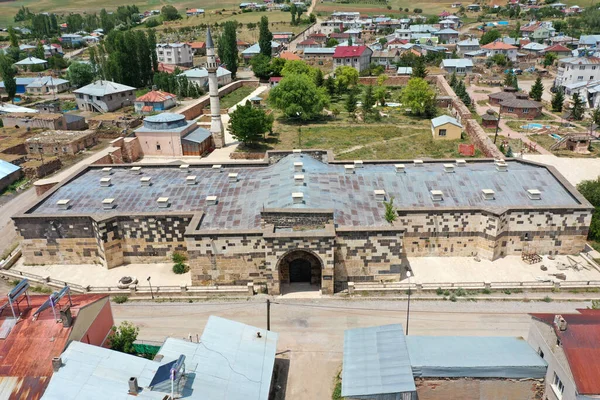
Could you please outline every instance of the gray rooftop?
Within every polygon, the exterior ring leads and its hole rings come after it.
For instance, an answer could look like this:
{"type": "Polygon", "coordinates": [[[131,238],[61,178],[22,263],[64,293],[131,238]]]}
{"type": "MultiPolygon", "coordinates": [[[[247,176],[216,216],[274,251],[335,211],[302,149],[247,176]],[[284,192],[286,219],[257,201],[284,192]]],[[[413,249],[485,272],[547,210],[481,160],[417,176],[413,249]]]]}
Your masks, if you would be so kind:
{"type": "Polygon", "coordinates": [[[107,95],[129,91],[133,91],[137,88],[105,80],[97,80],[97,81],[73,91],[73,93],[77,93],[84,94],[101,97],[107,95]]]}
{"type": "Polygon", "coordinates": [[[306,154],[288,155],[273,165],[239,166],[227,166],[222,173],[208,166],[192,166],[189,175],[197,175],[197,185],[186,185],[185,176],[177,166],[142,166],[143,175],[152,177],[152,187],[142,187],[139,183],[140,176],[131,174],[128,166],[113,165],[112,186],[100,187],[99,181],[104,175],[100,166],[91,166],[52,192],[26,213],[37,215],[103,215],[102,199],[115,197],[117,206],[113,212],[128,214],[159,212],[156,202],[157,197],[170,197],[170,212],[206,212],[201,225],[205,229],[257,229],[260,225],[260,212],[264,208],[333,209],[337,226],[386,226],[383,204],[375,202],[373,190],[384,189],[388,196],[394,196],[396,206],[401,210],[456,207],[502,211],[507,208],[590,207],[584,200],[578,201],[572,187],[559,175],[555,176],[546,167],[522,161],[507,161],[508,171],[499,173],[491,160],[468,160],[466,166],[456,168],[454,173],[446,173],[442,162],[426,162],[418,168],[406,161],[406,173],[395,173],[394,162],[371,164],[365,163],[364,168],[357,168],[355,174],[346,174],[343,164],[326,164],[306,154]],[[303,162],[305,186],[294,186],[294,162],[303,162]],[[61,199],[70,199],[72,207],[67,210],[59,210],[55,202],[61,199]],[[303,192],[305,204],[292,204],[292,192],[303,192]],[[481,189],[495,190],[495,200],[482,200],[481,189]],[[443,201],[433,202],[429,190],[441,190],[444,195],[443,201]],[[541,200],[530,200],[527,189],[536,189],[542,192],[541,200]],[[219,196],[218,205],[207,206],[205,198],[212,195],[219,196]],[[238,183],[228,182],[228,173],[238,173],[238,183]],[[569,187],[565,188],[557,176],[569,187]]]}
{"type": "Polygon", "coordinates": [[[446,59],[442,60],[442,67],[445,68],[445,67],[462,68],[473,67],[473,63],[472,60],[468,59],[446,59]]]}
{"type": "Polygon", "coordinates": [[[342,374],[342,397],[366,396],[370,399],[375,398],[370,396],[375,395],[393,394],[416,391],[409,357],[403,332],[402,324],[389,325],[346,330],[344,336],[344,348],[342,374]]]}
{"type": "Polygon", "coordinates": [[[454,118],[450,116],[446,115],[443,115],[432,119],[431,122],[433,127],[437,127],[448,123],[455,125],[462,128],[462,125],[454,118]]]}
{"type": "Polygon", "coordinates": [[[405,338],[413,370],[420,371],[420,376],[425,377],[521,378],[532,378],[539,379],[545,376],[547,364],[523,338],[507,337],[474,337],[444,336],[440,337],[432,336],[409,336],[405,338]]]}

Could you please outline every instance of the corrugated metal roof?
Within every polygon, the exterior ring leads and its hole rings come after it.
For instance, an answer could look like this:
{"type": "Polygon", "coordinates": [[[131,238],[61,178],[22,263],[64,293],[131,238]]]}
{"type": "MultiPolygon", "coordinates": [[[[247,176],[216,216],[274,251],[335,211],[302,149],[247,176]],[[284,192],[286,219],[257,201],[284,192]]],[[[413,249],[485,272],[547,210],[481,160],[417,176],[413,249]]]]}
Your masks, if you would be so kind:
{"type": "Polygon", "coordinates": [[[485,378],[531,378],[537,379],[545,377],[547,364],[523,338],[505,337],[472,337],[450,336],[407,336],[406,342],[413,370],[419,371],[417,376],[428,377],[462,377],[485,378]]]}
{"type": "Polygon", "coordinates": [[[14,64],[17,65],[40,65],[48,63],[46,62],[48,61],[44,60],[34,57],[28,57],[14,64]]]}
{"type": "Polygon", "coordinates": [[[443,60],[442,61],[442,67],[447,67],[462,68],[473,67],[473,63],[472,60],[468,59],[445,59],[443,60]]]}
{"type": "Polygon", "coordinates": [[[401,324],[389,325],[346,330],[344,334],[344,349],[342,373],[342,396],[347,397],[402,393],[416,391],[414,380],[402,326],[401,324]]]}
{"type": "Polygon", "coordinates": [[[21,169],[21,168],[15,165],[0,159],[0,179],[2,179],[7,176],[21,169]]]}
{"type": "Polygon", "coordinates": [[[202,143],[211,136],[211,134],[209,130],[202,128],[198,127],[198,128],[191,132],[186,136],[181,139],[183,140],[195,143],[202,143]]]}
{"type": "Polygon", "coordinates": [[[137,90],[133,87],[105,80],[97,80],[97,81],[76,90],[72,93],[77,93],[84,94],[101,97],[112,94],[119,93],[127,91],[133,91],[137,90]]]}
{"type": "Polygon", "coordinates": [[[442,116],[434,118],[430,121],[433,127],[437,127],[448,123],[455,125],[462,128],[462,125],[454,118],[450,116],[446,115],[442,115],[442,116]]]}

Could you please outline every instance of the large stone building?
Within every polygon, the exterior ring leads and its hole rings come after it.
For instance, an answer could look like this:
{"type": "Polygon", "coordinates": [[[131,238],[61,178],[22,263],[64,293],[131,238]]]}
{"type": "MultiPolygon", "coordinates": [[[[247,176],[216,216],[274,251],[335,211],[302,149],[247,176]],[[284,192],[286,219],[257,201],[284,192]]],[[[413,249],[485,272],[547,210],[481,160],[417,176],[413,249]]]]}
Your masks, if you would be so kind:
{"type": "Polygon", "coordinates": [[[368,163],[335,161],[329,152],[312,151],[303,153],[269,152],[264,163],[211,166],[143,165],[140,170],[121,165],[105,171],[102,165],[88,166],[60,185],[51,189],[32,207],[13,217],[22,241],[22,253],[26,264],[75,264],[100,263],[110,268],[129,263],[167,262],[174,251],[183,252],[188,257],[194,285],[254,283],[267,286],[269,293],[279,294],[282,283],[309,282],[320,285],[323,294],[345,289],[348,281],[397,281],[405,268],[406,256],[476,256],[491,259],[518,254],[525,250],[546,254],[570,254],[580,252],[584,247],[593,208],[554,168],[523,160],[497,161],[488,160],[412,162],[378,162],[368,163]],[[392,223],[386,221],[383,201],[395,197],[396,220],[392,223]]]}

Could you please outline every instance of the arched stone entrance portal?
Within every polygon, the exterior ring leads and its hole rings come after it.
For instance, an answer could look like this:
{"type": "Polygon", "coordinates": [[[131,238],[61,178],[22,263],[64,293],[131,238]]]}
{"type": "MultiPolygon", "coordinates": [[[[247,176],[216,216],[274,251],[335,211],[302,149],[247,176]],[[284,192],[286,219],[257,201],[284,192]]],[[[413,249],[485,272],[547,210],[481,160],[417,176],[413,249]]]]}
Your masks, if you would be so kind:
{"type": "Polygon", "coordinates": [[[304,286],[312,285],[314,289],[320,288],[323,265],[319,257],[307,250],[294,250],[285,254],[278,262],[278,266],[280,277],[280,284],[287,285],[304,284],[304,286]]]}

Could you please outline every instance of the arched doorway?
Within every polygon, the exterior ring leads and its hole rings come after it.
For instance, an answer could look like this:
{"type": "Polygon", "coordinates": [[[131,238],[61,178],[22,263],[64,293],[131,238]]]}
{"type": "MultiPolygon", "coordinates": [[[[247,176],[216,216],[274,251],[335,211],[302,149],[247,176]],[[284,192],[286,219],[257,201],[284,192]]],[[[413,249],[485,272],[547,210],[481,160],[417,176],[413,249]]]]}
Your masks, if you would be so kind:
{"type": "Polygon", "coordinates": [[[310,290],[319,290],[321,283],[321,277],[323,265],[319,257],[310,251],[306,250],[294,250],[287,253],[279,260],[278,265],[280,279],[280,283],[287,291],[310,290]]]}

